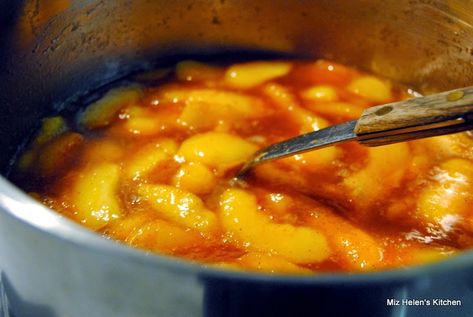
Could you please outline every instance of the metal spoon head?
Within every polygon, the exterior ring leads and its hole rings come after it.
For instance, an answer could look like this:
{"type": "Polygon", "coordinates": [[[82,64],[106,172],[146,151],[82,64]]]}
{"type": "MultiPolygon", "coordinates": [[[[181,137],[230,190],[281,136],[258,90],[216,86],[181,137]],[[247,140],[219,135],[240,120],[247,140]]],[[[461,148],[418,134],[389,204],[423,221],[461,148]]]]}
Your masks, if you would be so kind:
{"type": "Polygon", "coordinates": [[[356,120],[332,126],[313,132],[305,134],[277,143],[271,145],[256,152],[251,159],[246,162],[235,177],[240,179],[244,178],[249,170],[253,167],[264,162],[270,161],[313,150],[353,140],[355,140],[357,137],[354,131],[357,121],[356,120]]]}

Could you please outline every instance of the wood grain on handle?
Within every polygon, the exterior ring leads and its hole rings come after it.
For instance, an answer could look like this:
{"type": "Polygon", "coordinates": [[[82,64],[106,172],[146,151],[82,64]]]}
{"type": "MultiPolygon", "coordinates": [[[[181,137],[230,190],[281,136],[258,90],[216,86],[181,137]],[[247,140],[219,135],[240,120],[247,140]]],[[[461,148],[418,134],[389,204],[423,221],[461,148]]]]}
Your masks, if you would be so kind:
{"type": "Polygon", "coordinates": [[[406,133],[411,135],[416,133],[420,133],[419,138],[422,135],[437,135],[447,127],[451,126],[452,132],[455,132],[455,128],[462,130],[473,129],[473,87],[469,87],[424,97],[416,98],[369,108],[363,112],[355,128],[355,133],[359,136],[361,140],[389,138],[389,136],[399,136],[406,133]]]}

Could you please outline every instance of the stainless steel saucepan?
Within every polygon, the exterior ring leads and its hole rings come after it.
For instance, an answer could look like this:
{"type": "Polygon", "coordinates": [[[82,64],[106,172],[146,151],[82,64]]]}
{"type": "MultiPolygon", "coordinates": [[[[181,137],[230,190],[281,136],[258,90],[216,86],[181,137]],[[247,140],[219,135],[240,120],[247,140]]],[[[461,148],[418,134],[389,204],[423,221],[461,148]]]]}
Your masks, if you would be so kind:
{"type": "MultiPolygon", "coordinates": [[[[0,0],[0,167],[6,176],[11,159],[22,140],[37,127],[40,118],[59,110],[65,101],[137,70],[178,60],[185,56],[250,52],[256,56],[270,52],[284,56],[323,57],[378,73],[427,93],[442,91],[473,85],[473,0],[361,0],[347,1],[221,0],[143,1],[123,0],[109,1],[87,0],[0,0]]],[[[4,178],[0,177],[0,315],[21,317],[106,316],[356,316],[472,316],[473,309],[473,254],[469,252],[441,263],[405,269],[361,274],[321,274],[309,276],[272,275],[218,270],[171,258],[147,254],[105,239],[63,218],[34,201],[4,178]],[[402,299],[440,299],[461,300],[461,306],[426,306],[402,305],[402,299]]]]}

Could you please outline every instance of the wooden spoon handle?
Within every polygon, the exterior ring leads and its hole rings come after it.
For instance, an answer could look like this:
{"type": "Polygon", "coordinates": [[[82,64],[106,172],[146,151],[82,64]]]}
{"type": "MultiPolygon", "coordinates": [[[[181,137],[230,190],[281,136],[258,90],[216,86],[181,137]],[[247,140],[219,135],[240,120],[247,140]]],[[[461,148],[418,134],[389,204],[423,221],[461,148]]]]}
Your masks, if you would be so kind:
{"type": "Polygon", "coordinates": [[[393,143],[431,136],[458,132],[473,129],[473,87],[469,87],[423,97],[416,98],[369,108],[363,112],[354,130],[358,137],[360,142],[366,145],[374,146],[393,143]]]}

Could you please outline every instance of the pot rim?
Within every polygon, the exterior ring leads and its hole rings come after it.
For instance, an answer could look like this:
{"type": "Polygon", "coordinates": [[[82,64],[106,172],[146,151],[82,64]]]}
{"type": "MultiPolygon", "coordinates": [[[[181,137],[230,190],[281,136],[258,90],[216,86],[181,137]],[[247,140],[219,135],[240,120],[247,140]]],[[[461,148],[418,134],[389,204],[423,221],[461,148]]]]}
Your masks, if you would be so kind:
{"type": "Polygon", "coordinates": [[[410,267],[371,272],[343,273],[338,272],[318,273],[311,275],[275,274],[260,272],[228,270],[204,265],[194,262],[174,257],[150,253],[101,236],[63,216],[35,200],[5,178],[0,175],[0,212],[12,217],[42,234],[48,235],[79,247],[86,247],[88,251],[116,257],[127,257],[128,261],[143,265],[159,267],[182,273],[199,275],[204,278],[229,279],[252,283],[261,282],[276,284],[317,286],[315,285],[340,284],[351,286],[357,284],[367,284],[405,281],[432,274],[441,274],[447,271],[463,269],[473,269],[473,251],[467,251],[457,256],[430,264],[410,267]]]}

